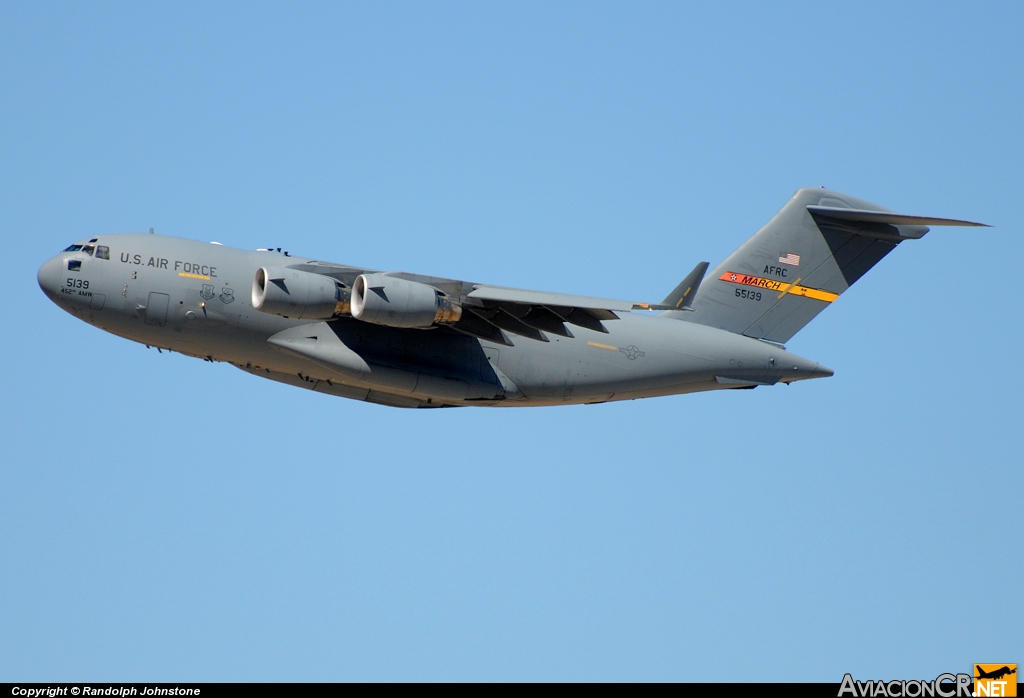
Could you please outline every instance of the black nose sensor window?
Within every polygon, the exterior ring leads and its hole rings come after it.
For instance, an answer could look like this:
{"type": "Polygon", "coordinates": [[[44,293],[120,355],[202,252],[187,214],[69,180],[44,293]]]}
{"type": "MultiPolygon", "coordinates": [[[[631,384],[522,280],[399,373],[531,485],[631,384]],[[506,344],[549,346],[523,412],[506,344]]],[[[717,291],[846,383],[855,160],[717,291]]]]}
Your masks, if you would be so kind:
{"type": "Polygon", "coordinates": [[[80,271],[81,265],[81,260],[67,260],[67,267],[68,271],[80,271]]]}

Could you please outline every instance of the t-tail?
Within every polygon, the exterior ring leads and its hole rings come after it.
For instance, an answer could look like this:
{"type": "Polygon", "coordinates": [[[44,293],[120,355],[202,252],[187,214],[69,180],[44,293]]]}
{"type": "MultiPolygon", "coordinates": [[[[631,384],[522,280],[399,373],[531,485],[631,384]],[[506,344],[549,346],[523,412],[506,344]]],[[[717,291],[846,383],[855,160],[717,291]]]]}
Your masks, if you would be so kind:
{"type": "Polygon", "coordinates": [[[785,343],[900,243],[924,237],[931,226],[984,226],[968,221],[900,214],[858,198],[820,188],[805,188],[797,191],[787,204],[758,232],[703,279],[692,301],[691,312],[669,311],[668,316],[778,343],[785,343]]]}

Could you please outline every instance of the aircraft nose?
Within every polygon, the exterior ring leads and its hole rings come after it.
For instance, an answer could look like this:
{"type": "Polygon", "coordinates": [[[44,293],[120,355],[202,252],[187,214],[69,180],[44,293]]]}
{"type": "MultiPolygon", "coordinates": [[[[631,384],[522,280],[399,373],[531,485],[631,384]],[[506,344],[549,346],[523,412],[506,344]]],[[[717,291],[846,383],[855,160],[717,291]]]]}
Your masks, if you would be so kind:
{"type": "Polygon", "coordinates": [[[59,294],[63,259],[59,256],[48,259],[39,269],[37,275],[37,280],[40,287],[44,294],[52,300],[56,300],[59,294]]]}

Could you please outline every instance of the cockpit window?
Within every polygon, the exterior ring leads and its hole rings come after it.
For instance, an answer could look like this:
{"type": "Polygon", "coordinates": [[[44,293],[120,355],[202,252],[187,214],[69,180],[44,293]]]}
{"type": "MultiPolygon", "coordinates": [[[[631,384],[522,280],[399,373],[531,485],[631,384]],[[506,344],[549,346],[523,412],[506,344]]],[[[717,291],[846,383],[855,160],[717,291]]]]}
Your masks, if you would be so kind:
{"type": "Polygon", "coordinates": [[[96,246],[93,244],[86,244],[82,249],[83,252],[89,255],[92,255],[94,251],[96,246]]]}
{"type": "Polygon", "coordinates": [[[64,250],[64,252],[73,252],[78,251],[82,249],[82,245],[73,244],[64,250]]]}
{"type": "Polygon", "coordinates": [[[80,271],[82,262],[78,260],[67,260],[67,267],[68,271],[80,271]]]}
{"type": "Polygon", "coordinates": [[[95,257],[98,259],[109,259],[109,246],[96,246],[95,257]]]}

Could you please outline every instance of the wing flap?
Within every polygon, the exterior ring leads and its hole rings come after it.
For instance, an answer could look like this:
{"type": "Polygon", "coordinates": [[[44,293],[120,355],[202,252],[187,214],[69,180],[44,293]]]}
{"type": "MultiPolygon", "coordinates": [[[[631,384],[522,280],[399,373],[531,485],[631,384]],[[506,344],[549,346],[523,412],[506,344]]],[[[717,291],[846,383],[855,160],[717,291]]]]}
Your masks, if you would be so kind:
{"type": "Polygon", "coordinates": [[[638,302],[483,285],[476,285],[464,298],[470,302],[464,306],[474,317],[507,332],[540,341],[549,341],[544,332],[565,337],[574,337],[566,323],[601,333],[609,332],[601,322],[619,319],[617,313],[635,310],[661,310],[676,309],[675,305],[641,303],[638,302]]]}
{"type": "Polygon", "coordinates": [[[549,341],[541,331],[524,323],[512,314],[499,307],[492,308],[465,308],[470,313],[502,330],[532,339],[545,342],[549,341]]]}
{"type": "Polygon", "coordinates": [[[507,346],[513,346],[512,342],[507,338],[502,330],[482,317],[469,310],[468,312],[464,312],[458,322],[447,326],[464,334],[507,346]]]}

